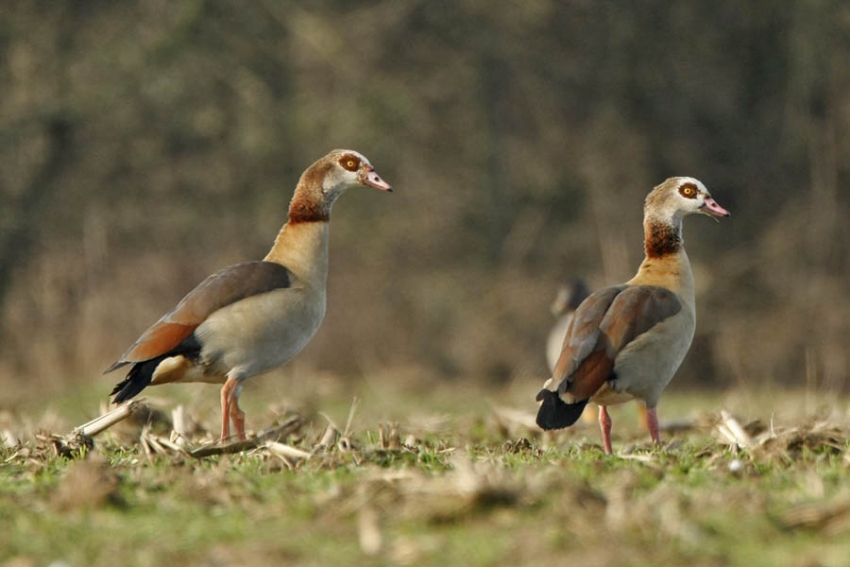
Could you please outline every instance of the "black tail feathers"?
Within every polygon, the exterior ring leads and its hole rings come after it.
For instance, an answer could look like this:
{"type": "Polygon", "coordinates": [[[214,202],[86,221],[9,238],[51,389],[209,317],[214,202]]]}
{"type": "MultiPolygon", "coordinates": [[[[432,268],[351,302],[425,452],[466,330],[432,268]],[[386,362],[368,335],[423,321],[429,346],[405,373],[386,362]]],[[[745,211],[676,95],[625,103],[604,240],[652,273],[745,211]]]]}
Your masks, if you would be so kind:
{"type": "Polygon", "coordinates": [[[125,379],[117,384],[110,394],[115,396],[112,402],[117,404],[123,402],[132,398],[138,394],[151,383],[154,372],[160,362],[167,356],[162,356],[149,360],[133,364],[125,379]]]}
{"type": "MultiPolygon", "coordinates": [[[[166,353],[148,360],[134,363],[124,380],[118,383],[110,394],[115,396],[112,402],[117,404],[130,399],[137,395],[151,383],[155,370],[162,361],[172,356],[181,355],[195,362],[199,360],[201,345],[193,333],[181,342],[176,348],[166,353]]],[[[109,372],[128,363],[120,361],[106,371],[109,372]]]]}
{"type": "Polygon", "coordinates": [[[547,389],[543,389],[538,394],[536,399],[543,402],[540,407],[536,420],[537,425],[545,430],[562,429],[573,425],[579,418],[588,402],[587,399],[572,404],[568,404],[563,401],[557,393],[547,389]]]}

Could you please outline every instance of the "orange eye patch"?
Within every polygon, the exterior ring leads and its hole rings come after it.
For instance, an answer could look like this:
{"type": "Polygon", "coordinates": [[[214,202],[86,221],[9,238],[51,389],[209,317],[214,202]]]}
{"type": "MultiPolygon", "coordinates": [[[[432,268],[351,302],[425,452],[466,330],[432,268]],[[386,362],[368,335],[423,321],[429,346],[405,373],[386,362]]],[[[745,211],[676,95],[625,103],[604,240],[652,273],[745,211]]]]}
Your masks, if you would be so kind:
{"type": "Polygon", "coordinates": [[[346,155],[341,158],[339,162],[341,166],[345,169],[349,171],[355,171],[359,168],[360,164],[360,159],[354,156],[346,155]]]}
{"type": "Polygon", "coordinates": [[[698,191],[695,185],[687,183],[682,185],[679,189],[680,194],[684,197],[689,198],[696,198],[698,191]]]}

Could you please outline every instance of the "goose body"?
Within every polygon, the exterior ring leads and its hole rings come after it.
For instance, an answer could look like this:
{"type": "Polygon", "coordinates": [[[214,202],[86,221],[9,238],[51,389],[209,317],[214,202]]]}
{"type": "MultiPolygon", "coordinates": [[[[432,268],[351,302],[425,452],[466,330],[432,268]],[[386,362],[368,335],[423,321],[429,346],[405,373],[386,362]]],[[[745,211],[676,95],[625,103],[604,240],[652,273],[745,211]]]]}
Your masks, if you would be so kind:
{"type": "Polygon", "coordinates": [[[599,418],[605,451],[611,453],[610,431],[611,423],[606,406],[638,399],[645,403],[647,410],[647,426],[654,441],[659,442],[656,408],[661,393],[672,378],[687,353],[694,335],[696,320],[693,276],[682,238],[682,218],[690,214],[701,213],[716,217],[730,216],[728,212],[715,202],[701,182],[690,177],[674,177],[655,187],[647,197],[644,209],[645,257],[634,277],[623,284],[602,289],[590,295],[576,310],[551,378],[536,397],[542,402],[536,421],[542,429],[558,429],[570,426],[578,419],[587,403],[592,401],[600,406],[599,418]]]}
{"type": "Polygon", "coordinates": [[[386,191],[393,190],[377,174],[365,156],[350,150],[334,150],[314,163],[302,174],[290,204],[288,219],[263,261],[246,262],[225,268],[208,277],[180,301],[176,307],[153,324],[106,372],[130,365],[129,373],[112,391],[115,403],[127,401],[148,386],[174,382],[199,382],[222,383],[221,398],[222,413],[221,442],[229,437],[231,422],[240,440],[245,438],[244,417],[238,402],[244,380],[269,371],[287,362],[302,350],[317,331],[325,315],[330,211],[337,197],[353,186],[367,186],[386,191]]]}

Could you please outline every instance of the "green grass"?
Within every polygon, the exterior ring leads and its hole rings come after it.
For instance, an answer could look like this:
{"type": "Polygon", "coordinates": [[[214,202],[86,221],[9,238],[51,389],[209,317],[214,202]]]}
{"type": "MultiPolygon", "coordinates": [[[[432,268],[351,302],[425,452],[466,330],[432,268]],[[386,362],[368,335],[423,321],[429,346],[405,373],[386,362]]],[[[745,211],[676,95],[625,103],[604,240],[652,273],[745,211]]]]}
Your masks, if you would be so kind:
{"type": "MultiPolygon", "coordinates": [[[[139,430],[108,431],[97,438],[95,448],[74,460],[56,456],[48,441],[32,438],[19,447],[0,449],[0,563],[43,566],[59,560],[69,565],[258,564],[316,565],[564,565],[844,565],[850,554],[850,448],[841,414],[831,416],[826,430],[810,415],[773,423],[779,433],[774,441],[747,451],[719,444],[711,426],[713,412],[698,412],[697,428],[664,437],[673,442],[663,447],[650,447],[634,423],[633,409],[615,414],[615,456],[602,454],[595,427],[583,424],[565,433],[543,437],[531,427],[494,421],[489,402],[454,415],[441,410],[456,404],[437,395],[414,407],[435,407],[440,417],[431,431],[401,418],[413,409],[364,403],[354,421],[353,450],[335,449],[289,466],[265,450],[196,460],[177,453],[147,456],[136,441],[139,430]],[[414,446],[391,449],[379,442],[378,423],[398,419],[400,439],[413,434],[414,446]],[[739,472],[729,470],[735,460],[743,464],[739,472]]],[[[321,435],[325,421],[317,417],[287,441],[309,451],[321,435]]],[[[673,396],[667,405],[670,415],[687,415],[696,404],[692,396],[673,396]]],[[[782,410],[766,408],[765,422],[782,410]]],[[[340,405],[337,419],[344,426],[346,410],[340,405]]]]}

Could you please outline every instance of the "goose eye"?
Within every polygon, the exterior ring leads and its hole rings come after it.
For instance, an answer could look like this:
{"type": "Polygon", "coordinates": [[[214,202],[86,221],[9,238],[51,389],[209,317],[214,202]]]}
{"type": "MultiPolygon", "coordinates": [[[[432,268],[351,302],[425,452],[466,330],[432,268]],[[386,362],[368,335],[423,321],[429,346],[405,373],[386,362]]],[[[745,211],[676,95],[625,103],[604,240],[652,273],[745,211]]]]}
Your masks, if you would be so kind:
{"type": "Polygon", "coordinates": [[[691,184],[685,184],[679,190],[681,195],[687,198],[695,198],[697,193],[696,188],[691,184]]]}
{"type": "Polygon", "coordinates": [[[345,156],[340,161],[341,166],[345,169],[352,172],[357,170],[360,164],[359,159],[352,156],[345,156]]]}

